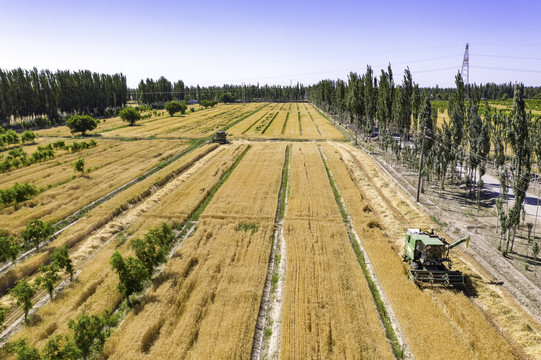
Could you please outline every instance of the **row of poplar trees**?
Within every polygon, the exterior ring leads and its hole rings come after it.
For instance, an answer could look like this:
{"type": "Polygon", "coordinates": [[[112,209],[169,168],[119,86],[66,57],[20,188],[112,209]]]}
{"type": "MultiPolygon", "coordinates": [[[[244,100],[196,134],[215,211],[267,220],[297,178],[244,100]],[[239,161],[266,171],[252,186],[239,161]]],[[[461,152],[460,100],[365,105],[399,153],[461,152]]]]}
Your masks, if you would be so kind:
{"type": "Polygon", "coordinates": [[[524,202],[531,176],[532,162],[536,159],[541,159],[541,120],[526,111],[523,96],[524,87],[520,84],[515,92],[513,110],[499,110],[490,106],[486,100],[481,100],[481,92],[478,86],[465,86],[460,73],[455,76],[455,89],[450,93],[448,107],[449,121],[445,120],[437,127],[437,110],[431,106],[429,90],[420,88],[413,81],[409,69],[405,69],[400,86],[395,84],[390,64],[377,78],[369,65],[365,74],[350,73],[347,82],[342,80],[323,80],[309,89],[309,100],[362,136],[376,140],[386,156],[392,156],[418,171],[421,149],[425,155],[422,170],[423,187],[425,181],[432,181],[444,190],[447,183],[464,186],[466,190],[465,196],[475,199],[479,211],[483,182],[481,178],[485,174],[488,165],[493,166],[500,179],[501,189],[497,203],[500,240],[498,246],[503,253],[512,252],[517,229],[525,215],[524,202]],[[507,194],[507,189],[512,189],[515,201],[510,203],[507,194]]]}
{"type": "Polygon", "coordinates": [[[303,85],[298,83],[290,86],[270,85],[240,85],[226,84],[222,86],[215,86],[203,87],[199,85],[195,86],[185,86],[182,80],[173,83],[162,76],[158,80],[148,79],[140,81],[137,89],[132,89],[130,94],[131,99],[143,104],[162,106],[171,100],[182,101],[194,100],[199,102],[204,100],[215,101],[220,101],[222,94],[227,93],[231,94],[237,102],[270,101],[276,102],[287,101],[302,101],[306,100],[307,89],[303,85]]]}
{"type": "Polygon", "coordinates": [[[57,120],[62,115],[68,115],[76,113],[103,115],[106,110],[120,108],[126,104],[128,93],[126,78],[123,74],[106,75],[83,70],[74,72],[67,70],[53,72],[49,70],[38,71],[35,67],[31,70],[24,70],[19,68],[12,70],[0,69],[0,123],[8,123],[13,119],[22,119],[32,117],[46,117],[50,120],[57,120]]]}

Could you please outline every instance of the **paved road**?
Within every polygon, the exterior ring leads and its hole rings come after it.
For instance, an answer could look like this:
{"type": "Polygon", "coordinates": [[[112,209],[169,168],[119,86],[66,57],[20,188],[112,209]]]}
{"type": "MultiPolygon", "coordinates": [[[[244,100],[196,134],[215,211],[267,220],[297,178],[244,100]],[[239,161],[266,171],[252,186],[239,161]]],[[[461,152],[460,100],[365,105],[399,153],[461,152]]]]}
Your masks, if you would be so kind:
{"type": "MultiPolygon", "coordinates": [[[[538,205],[541,205],[541,200],[539,197],[539,188],[540,184],[531,182],[528,190],[526,194],[525,205],[524,204],[527,215],[536,216],[536,211],[537,213],[537,218],[541,218],[541,208],[538,212],[537,211],[538,205]]],[[[498,178],[489,174],[485,174],[482,178],[484,185],[483,189],[485,190],[491,191],[493,197],[497,197],[500,192],[500,187],[498,178]]],[[[514,196],[511,188],[508,192],[509,198],[510,200],[514,200],[514,196]]]]}

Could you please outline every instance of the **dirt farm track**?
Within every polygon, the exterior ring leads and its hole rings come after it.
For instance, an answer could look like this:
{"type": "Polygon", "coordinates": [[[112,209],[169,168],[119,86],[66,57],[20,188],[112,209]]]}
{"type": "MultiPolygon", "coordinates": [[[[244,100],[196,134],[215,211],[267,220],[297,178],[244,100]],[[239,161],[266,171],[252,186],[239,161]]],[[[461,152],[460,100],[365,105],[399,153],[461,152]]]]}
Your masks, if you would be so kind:
{"type": "MultiPolygon", "coordinates": [[[[454,269],[462,271],[468,280],[465,290],[426,286],[421,288],[409,280],[402,259],[404,235],[407,228],[438,228],[429,217],[364,150],[353,145],[319,110],[307,103],[253,103],[224,105],[179,116],[156,116],[130,128],[115,118],[105,121],[89,135],[98,145],[79,154],[61,153],[52,159],[0,175],[0,189],[29,181],[46,189],[24,203],[0,209],[0,227],[18,235],[30,219],[39,218],[64,226],[52,241],[14,263],[0,264],[0,302],[9,309],[1,336],[0,358],[16,358],[7,352],[8,344],[22,338],[41,350],[52,336],[71,333],[67,322],[83,314],[100,314],[105,310],[118,313],[121,319],[101,348],[91,356],[100,359],[541,359],[541,324],[460,247],[452,253],[454,269]],[[112,254],[133,255],[129,239],[141,238],[148,229],[165,223],[175,228],[175,242],[165,264],[158,268],[144,290],[131,297],[135,305],[130,309],[117,289],[118,277],[109,264],[112,254]],[[62,272],[52,301],[44,291],[37,291],[27,323],[8,290],[24,276],[32,283],[53,249],[67,245],[76,272],[73,282],[62,272]],[[75,177],[71,165],[81,154],[92,172],[75,177]],[[206,140],[218,130],[227,130],[231,142],[222,146],[206,140]]],[[[37,144],[23,147],[30,154],[32,146],[43,145],[62,139],[67,143],[74,141],[65,127],[37,131],[37,144]]],[[[451,242],[459,239],[442,233],[451,242]]]]}

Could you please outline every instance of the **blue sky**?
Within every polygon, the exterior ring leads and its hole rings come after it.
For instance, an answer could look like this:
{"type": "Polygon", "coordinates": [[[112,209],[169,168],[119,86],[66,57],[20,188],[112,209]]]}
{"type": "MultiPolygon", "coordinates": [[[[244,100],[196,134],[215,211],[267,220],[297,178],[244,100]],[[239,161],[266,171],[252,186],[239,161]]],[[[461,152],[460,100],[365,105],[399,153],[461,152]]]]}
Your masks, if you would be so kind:
{"type": "Polygon", "coordinates": [[[54,1],[0,0],[0,67],[6,69],[16,68],[83,69],[106,73],[123,72],[127,77],[129,86],[135,87],[142,78],[164,76],[172,81],[183,79],[187,85],[220,85],[226,83],[286,84],[300,82],[309,85],[325,78],[346,79],[349,71],[364,72],[368,63],[378,72],[390,62],[397,82],[401,81],[404,68],[409,65],[414,81],[423,86],[452,86],[455,74],[461,66],[465,43],[470,42],[470,82],[480,83],[517,81],[529,85],[541,86],[541,0],[519,1],[318,1],[169,1],[165,0],[145,1],[54,1]]]}

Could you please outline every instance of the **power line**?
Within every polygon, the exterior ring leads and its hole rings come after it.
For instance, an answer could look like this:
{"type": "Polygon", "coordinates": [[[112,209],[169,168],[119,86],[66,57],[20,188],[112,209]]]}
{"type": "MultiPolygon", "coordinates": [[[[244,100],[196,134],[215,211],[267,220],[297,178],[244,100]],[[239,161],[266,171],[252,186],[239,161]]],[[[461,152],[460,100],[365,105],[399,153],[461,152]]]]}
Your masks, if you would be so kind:
{"type": "Polygon", "coordinates": [[[517,56],[503,55],[483,54],[479,54],[475,53],[471,55],[482,57],[500,58],[513,59],[526,60],[530,60],[541,61],[541,57],[527,57],[517,56]]]}
{"type": "Polygon", "coordinates": [[[472,68],[481,69],[491,70],[506,71],[526,72],[529,73],[541,73],[541,70],[529,70],[525,69],[509,68],[496,67],[486,66],[471,66],[472,68]]]}

